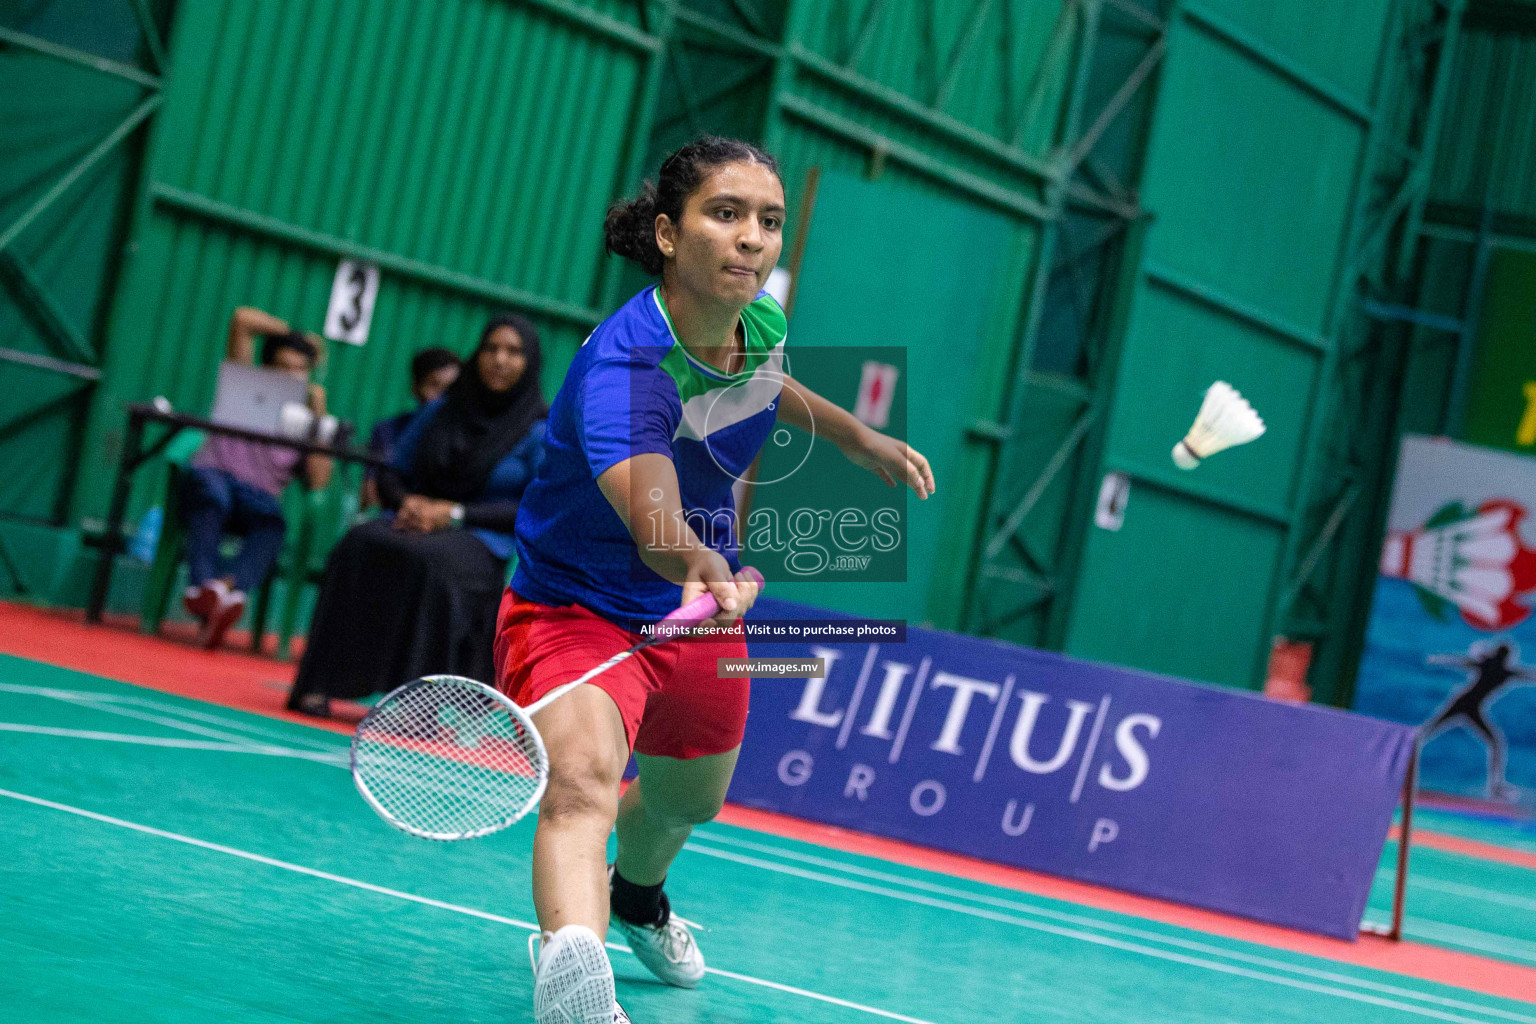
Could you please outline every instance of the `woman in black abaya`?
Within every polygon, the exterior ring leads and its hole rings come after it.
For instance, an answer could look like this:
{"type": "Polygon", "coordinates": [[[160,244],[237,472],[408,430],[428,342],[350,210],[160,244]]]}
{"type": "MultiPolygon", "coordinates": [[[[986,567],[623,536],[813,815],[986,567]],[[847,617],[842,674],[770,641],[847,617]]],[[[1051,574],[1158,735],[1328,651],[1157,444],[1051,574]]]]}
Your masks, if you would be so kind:
{"type": "Polygon", "coordinates": [[[442,398],[424,407],[399,436],[393,466],[379,474],[380,499],[387,515],[350,530],[328,558],[305,651],[287,705],[290,710],[327,716],[330,698],[358,698],[425,675],[443,673],[490,680],[495,619],[512,547],[517,504],[540,464],[547,406],[540,390],[541,351],[537,329],[523,316],[503,313],[490,321],[460,377],[442,398]]]}

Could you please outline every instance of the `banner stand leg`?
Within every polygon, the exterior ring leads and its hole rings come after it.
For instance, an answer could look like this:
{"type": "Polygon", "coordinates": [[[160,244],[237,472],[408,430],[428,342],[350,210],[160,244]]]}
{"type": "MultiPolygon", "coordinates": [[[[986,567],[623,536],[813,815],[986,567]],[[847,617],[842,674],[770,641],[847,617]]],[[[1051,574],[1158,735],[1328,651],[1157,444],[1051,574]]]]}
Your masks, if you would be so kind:
{"type": "Polygon", "coordinates": [[[1417,790],[1420,744],[1416,738],[1411,754],[1404,785],[1402,800],[1403,811],[1400,832],[1391,921],[1389,927],[1370,926],[1362,927],[1362,932],[1381,936],[1393,941],[1402,941],[1404,913],[1414,810],[1417,790]]]}

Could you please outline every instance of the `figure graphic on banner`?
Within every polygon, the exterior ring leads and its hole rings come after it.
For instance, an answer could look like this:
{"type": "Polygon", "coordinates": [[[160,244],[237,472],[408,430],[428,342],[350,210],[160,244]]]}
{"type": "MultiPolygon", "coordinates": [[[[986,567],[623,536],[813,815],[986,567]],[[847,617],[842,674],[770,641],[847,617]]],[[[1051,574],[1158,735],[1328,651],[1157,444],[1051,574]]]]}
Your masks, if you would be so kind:
{"type": "Polygon", "coordinates": [[[1512,801],[1518,799],[1519,791],[1505,781],[1505,766],[1507,762],[1507,741],[1502,731],[1487,716],[1486,710],[1506,689],[1511,682],[1536,683],[1536,669],[1518,667],[1519,652],[1508,642],[1501,642],[1490,650],[1484,645],[1474,645],[1470,656],[1450,655],[1430,655],[1426,659],[1427,664],[1463,669],[1468,672],[1469,682],[1452,697],[1420,730],[1421,742],[1427,742],[1444,730],[1460,724],[1482,737],[1488,748],[1487,792],[1490,799],[1512,801]]]}
{"type": "Polygon", "coordinates": [[[1416,726],[1426,746],[1420,780],[1427,790],[1503,803],[1536,801],[1536,709],[1536,690],[1524,686],[1536,665],[1536,458],[1440,438],[1409,436],[1403,439],[1354,704],[1355,710],[1416,726]]]}

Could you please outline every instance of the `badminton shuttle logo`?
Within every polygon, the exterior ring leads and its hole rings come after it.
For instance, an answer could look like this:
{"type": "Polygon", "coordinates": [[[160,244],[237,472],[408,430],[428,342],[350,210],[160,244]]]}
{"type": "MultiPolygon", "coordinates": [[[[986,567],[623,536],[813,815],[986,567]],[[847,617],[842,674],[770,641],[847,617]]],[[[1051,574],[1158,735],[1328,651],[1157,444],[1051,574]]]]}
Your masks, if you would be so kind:
{"type": "Polygon", "coordinates": [[[1530,598],[1536,590],[1536,551],[1525,545],[1519,526],[1529,513],[1522,505],[1507,499],[1489,500],[1470,512],[1459,502],[1448,503],[1417,529],[1390,532],[1384,545],[1380,565],[1381,576],[1411,582],[1430,614],[1443,621],[1448,605],[1454,605],[1468,625],[1483,631],[1506,630],[1522,622],[1531,615],[1530,598]]]}
{"type": "Polygon", "coordinates": [[[1181,470],[1193,470],[1205,459],[1217,452],[1255,440],[1265,432],[1265,423],[1245,398],[1229,383],[1217,380],[1208,388],[1195,421],[1183,439],[1173,448],[1172,459],[1181,470]]]}

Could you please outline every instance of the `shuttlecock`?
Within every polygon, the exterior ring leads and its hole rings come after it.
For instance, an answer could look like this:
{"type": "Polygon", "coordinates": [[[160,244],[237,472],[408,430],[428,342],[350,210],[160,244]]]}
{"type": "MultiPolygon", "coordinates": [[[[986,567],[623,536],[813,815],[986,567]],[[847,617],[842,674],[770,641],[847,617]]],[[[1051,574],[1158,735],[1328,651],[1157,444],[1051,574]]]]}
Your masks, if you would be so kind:
{"type": "Polygon", "coordinates": [[[1196,419],[1185,437],[1173,448],[1172,459],[1181,470],[1192,470],[1209,456],[1224,449],[1252,441],[1264,433],[1265,425],[1262,419],[1236,389],[1224,381],[1217,381],[1208,388],[1196,419]]]}
{"type": "Polygon", "coordinates": [[[1457,505],[1446,507],[1420,529],[1388,532],[1379,567],[1384,577],[1406,580],[1435,599],[1453,604],[1468,624],[1483,630],[1503,630],[1519,624],[1532,613],[1523,598],[1536,588],[1536,553],[1524,545],[1519,526],[1526,513],[1524,507],[1505,499],[1486,502],[1470,514],[1457,505]]]}

